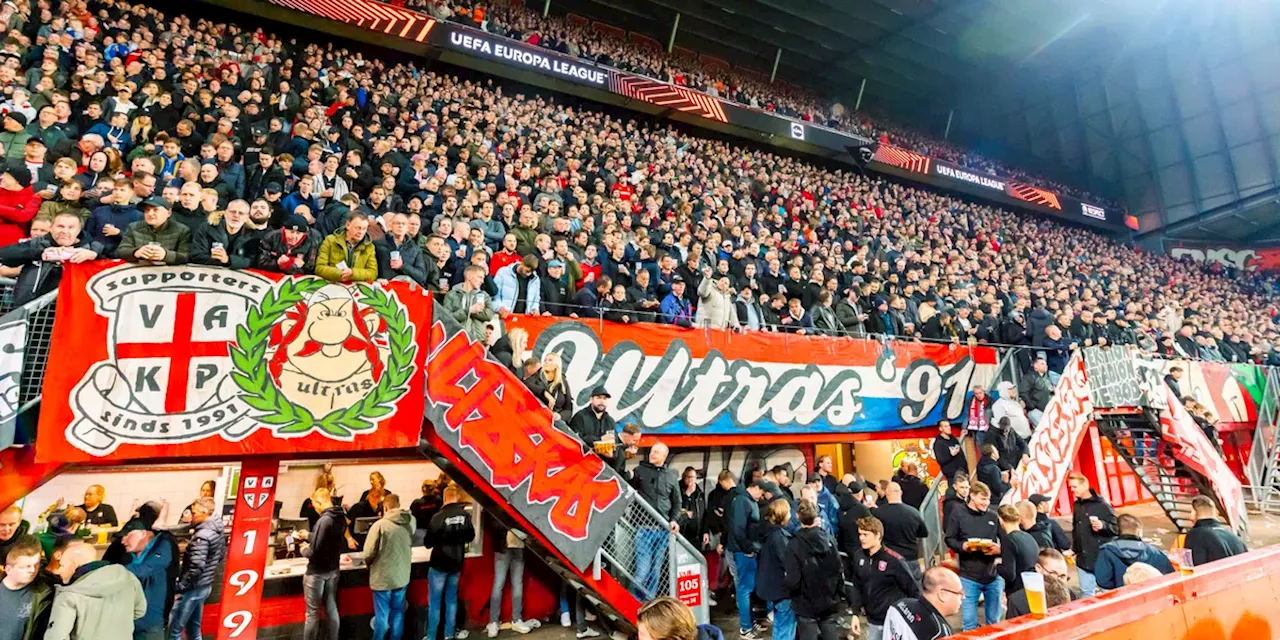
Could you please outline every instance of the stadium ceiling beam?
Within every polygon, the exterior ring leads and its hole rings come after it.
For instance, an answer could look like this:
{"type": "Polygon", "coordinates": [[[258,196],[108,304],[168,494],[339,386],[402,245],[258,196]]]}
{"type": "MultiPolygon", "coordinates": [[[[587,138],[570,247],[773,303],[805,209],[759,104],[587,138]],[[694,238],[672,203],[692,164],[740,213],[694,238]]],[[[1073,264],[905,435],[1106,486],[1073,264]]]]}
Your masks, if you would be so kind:
{"type": "MultiPolygon", "coordinates": [[[[775,0],[757,0],[752,7],[762,6],[770,8],[777,14],[786,16],[794,26],[797,21],[804,25],[787,27],[792,32],[798,34],[804,33],[808,39],[816,28],[835,36],[836,42],[833,47],[829,40],[820,44],[824,49],[836,51],[846,48],[850,39],[849,34],[835,29],[833,25],[840,24],[839,20],[822,20],[817,17],[821,10],[811,11],[797,10],[796,5],[775,0]]],[[[914,76],[930,74],[942,77],[955,74],[955,69],[943,70],[934,65],[929,65],[896,52],[879,49],[879,53],[897,58],[913,66],[914,76]]],[[[766,25],[773,24],[774,19],[765,19],[760,13],[751,13],[752,18],[766,25]]],[[[726,0],[710,0],[713,4],[724,7],[726,0]]],[[[738,3],[733,0],[727,0],[731,9],[738,3]]],[[[936,47],[932,47],[940,53],[945,53],[936,47]]],[[[794,45],[787,50],[796,50],[794,45]]]]}

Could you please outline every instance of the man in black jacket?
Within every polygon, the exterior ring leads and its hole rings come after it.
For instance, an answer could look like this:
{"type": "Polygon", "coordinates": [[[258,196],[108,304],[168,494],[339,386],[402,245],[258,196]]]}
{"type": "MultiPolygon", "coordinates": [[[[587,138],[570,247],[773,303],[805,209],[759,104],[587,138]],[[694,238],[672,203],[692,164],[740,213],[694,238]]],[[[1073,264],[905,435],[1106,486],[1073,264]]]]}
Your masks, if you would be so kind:
{"type": "MultiPolygon", "coordinates": [[[[303,582],[305,607],[304,637],[308,640],[338,640],[339,614],[337,606],[337,597],[340,556],[349,548],[345,538],[346,518],[341,506],[333,505],[323,512],[309,536],[310,542],[302,547],[302,555],[309,559],[303,582]],[[324,607],[323,633],[321,629],[320,611],[324,607]]],[[[311,495],[312,505],[332,505],[333,501],[328,488],[319,488],[311,495]]]]}
{"type": "Polygon", "coordinates": [[[558,259],[553,259],[547,262],[547,272],[545,276],[539,277],[541,292],[539,307],[543,312],[560,317],[567,317],[576,310],[571,306],[573,299],[569,292],[569,284],[564,276],[565,266],[564,262],[558,259]]]}
{"type": "Polygon", "coordinates": [[[401,213],[394,213],[390,215],[388,232],[374,243],[380,278],[389,280],[399,277],[406,277],[416,283],[425,286],[426,282],[426,269],[420,246],[414,238],[408,235],[408,217],[401,213]]]}
{"type": "Polygon", "coordinates": [[[96,259],[103,249],[99,243],[89,240],[87,234],[82,233],[81,221],[78,215],[69,212],[56,215],[49,234],[6,246],[0,248],[0,264],[13,267],[23,267],[17,278],[17,282],[14,288],[14,307],[19,306],[57,288],[61,278],[63,262],[80,263],[96,259]]]}
{"type": "MultiPolygon", "coordinates": [[[[908,568],[911,563],[893,549],[884,546],[885,529],[875,516],[858,520],[858,532],[861,548],[856,551],[851,563],[854,588],[849,590],[855,614],[864,609],[869,623],[868,638],[881,638],[887,610],[895,603],[906,598],[920,597],[916,574],[908,568]]],[[[852,630],[855,635],[859,633],[860,622],[856,614],[851,621],[852,630]]],[[[899,502],[898,506],[910,509],[899,502]]]]}
{"type": "Polygon", "coordinates": [[[1067,480],[1074,497],[1072,543],[1081,591],[1085,597],[1091,597],[1097,592],[1097,582],[1093,573],[1101,545],[1113,540],[1119,533],[1117,517],[1112,507],[1091,488],[1086,477],[1078,473],[1072,473],[1067,480]]]}
{"type": "Polygon", "coordinates": [[[1003,580],[998,574],[997,563],[1002,551],[998,542],[1000,532],[995,514],[990,511],[991,489],[982,482],[973,482],[970,488],[968,501],[964,508],[952,510],[944,526],[945,542],[958,556],[959,572],[964,593],[962,620],[965,632],[978,626],[977,610],[979,597],[984,598],[986,625],[1000,621],[1001,598],[1003,591],[1003,580]]]}
{"type": "Polygon", "coordinates": [[[1017,394],[1024,402],[1027,417],[1033,427],[1038,426],[1041,419],[1053,394],[1053,386],[1048,377],[1047,363],[1044,359],[1038,358],[1033,361],[1032,371],[1024,375],[1019,382],[1017,394]]]}
{"type": "MultiPolygon", "coordinates": [[[[911,577],[918,582],[922,577],[922,571],[919,561],[921,554],[920,541],[929,535],[927,526],[918,509],[904,503],[902,487],[897,483],[892,481],[886,490],[887,503],[874,509],[872,513],[881,526],[881,535],[883,544],[902,558],[910,572],[911,577]]],[[[860,519],[858,527],[861,533],[863,524],[860,519]]]]}
{"type": "Polygon", "coordinates": [[[1021,573],[1032,571],[1037,561],[1039,547],[1034,538],[1020,528],[1021,517],[1017,509],[1012,505],[1001,505],[997,510],[1001,531],[1001,539],[1002,559],[998,569],[1004,581],[1004,591],[1007,595],[1023,589],[1021,573]]]}
{"type": "Polygon", "coordinates": [[[1049,517],[1049,511],[1052,506],[1051,501],[1048,497],[1041,494],[1033,494],[1028,501],[1020,501],[1014,505],[1019,511],[1022,529],[1031,535],[1041,549],[1054,549],[1060,552],[1070,551],[1071,547],[1071,539],[1054,519],[1049,517]]]}
{"type": "Polygon", "coordinates": [[[641,497],[666,519],[670,532],[654,527],[642,527],[636,533],[636,579],[638,584],[637,597],[644,602],[657,596],[658,581],[664,562],[670,534],[679,534],[678,520],[681,504],[679,483],[675,474],[665,466],[669,450],[666,444],[658,443],[650,448],[648,457],[633,473],[631,483],[641,497]]]}
{"type": "Polygon", "coordinates": [[[784,557],[786,590],[791,594],[792,608],[797,618],[796,640],[840,640],[845,631],[840,624],[839,617],[846,605],[854,605],[854,600],[845,586],[844,575],[834,539],[822,529],[816,505],[807,501],[801,501],[797,508],[801,527],[788,543],[784,557]]]}
{"type": "Polygon", "coordinates": [[[607,404],[611,396],[604,386],[597,386],[591,393],[589,405],[573,415],[569,422],[569,426],[588,448],[592,448],[607,434],[616,433],[616,423],[607,411],[607,404]]]}
{"type": "Polygon", "coordinates": [[[188,638],[201,638],[201,617],[203,606],[209,596],[218,567],[225,560],[227,543],[221,517],[212,517],[216,507],[212,498],[202,498],[191,505],[191,524],[195,525],[195,529],[183,554],[181,568],[175,589],[178,599],[174,604],[169,619],[169,629],[180,633],[185,630],[188,638]]]}
{"type": "Polygon", "coordinates": [[[952,635],[952,630],[946,619],[959,611],[963,592],[959,578],[950,569],[935,566],[926,572],[922,581],[921,597],[914,599],[904,599],[893,605],[886,615],[884,637],[896,640],[934,640],[952,635]]]}
{"type": "Polygon", "coordinates": [[[932,443],[932,452],[941,469],[944,478],[951,480],[958,471],[968,471],[968,462],[958,439],[953,436],[950,422],[944,419],[938,422],[939,434],[932,443]]]}
{"type": "Polygon", "coordinates": [[[729,489],[725,520],[724,548],[731,556],[735,567],[736,601],[739,614],[740,640],[759,640],[752,629],[751,595],[754,591],[757,568],[756,554],[761,546],[760,529],[759,501],[764,496],[765,490],[772,483],[762,480],[758,480],[745,488],[736,485],[729,489]]]}
{"type": "Polygon", "coordinates": [[[466,552],[466,548],[474,539],[476,534],[471,513],[467,510],[463,492],[456,484],[450,484],[444,491],[444,507],[433,516],[426,533],[424,546],[433,550],[428,563],[429,593],[430,603],[426,638],[436,638],[441,619],[441,613],[444,612],[444,638],[455,639],[455,630],[458,584],[466,552]]]}
{"type": "Polygon", "coordinates": [[[229,203],[221,219],[198,227],[194,230],[191,248],[191,263],[238,269],[247,269],[255,264],[259,252],[260,232],[253,229],[248,225],[250,205],[244,200],[235,200],[229,203]]]}
{"type": "Polygon", "coordinates": [[[1185,538],[1185,546],[1192,551],[1193,562],[1196,567],[1218,560],[1247,552],[1246,546],[1229,528],[1217,520],[1217,508],[1210,498],[1201,495],[1192,499],[1191,505],[1195,514],[1196,522],[1185,538]]]}
{"type": "Polygon", "coordinates": [[[998,504],[1005,493],[1010,489],[1010,485],[1006,482],[1006,476],[1009,472],[1003,469],[999,462],[1003,456],[1000,451],[994,444],[984,444],[981,448],[982,455],[979,460],[975,474],[977,479],[987,485],[991,491],[991,502],[998,504]]]}

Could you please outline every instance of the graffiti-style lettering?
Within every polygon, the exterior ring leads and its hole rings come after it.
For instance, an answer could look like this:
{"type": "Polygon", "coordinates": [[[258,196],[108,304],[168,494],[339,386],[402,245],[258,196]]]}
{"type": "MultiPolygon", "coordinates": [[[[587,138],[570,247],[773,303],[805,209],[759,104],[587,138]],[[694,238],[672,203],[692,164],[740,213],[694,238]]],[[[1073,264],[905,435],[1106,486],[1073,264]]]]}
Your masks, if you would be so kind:
{"type": "Polygon", "coordinates": [[[457,434],[459,446],[473,453],[481,461],[493,487],[513,495],[526,484],[528,503],[549,505],[548,522],[554,531],[576,542],[589,538],[593,514],[607,510],[623,496],[617,479],[605,473],[602,459],[584,452],[580,441],[552,426],[552,415],[522,384],[506,384],[515,379],[499,364],[486,359],[484,347],[459,331],[447,339],[438,323],[432,332],[432,368],[427,377],[427,400],[444,409],[444,426],[457,434]]]}
{"type": "Polygon", "coordinates": [[[1037,493],[1050,496],[1056,496],[1065,480],[1070,465],[1092,418],[1093,410],[1082,359],[1077,354],[1067,365],[1055,395],[1047,407],[1040,424],[1028,444],[1030,460],[1027,465],[1014,472],[1013,489],[1008,492],[1002,501],[1008,505],[1037,493]]]}

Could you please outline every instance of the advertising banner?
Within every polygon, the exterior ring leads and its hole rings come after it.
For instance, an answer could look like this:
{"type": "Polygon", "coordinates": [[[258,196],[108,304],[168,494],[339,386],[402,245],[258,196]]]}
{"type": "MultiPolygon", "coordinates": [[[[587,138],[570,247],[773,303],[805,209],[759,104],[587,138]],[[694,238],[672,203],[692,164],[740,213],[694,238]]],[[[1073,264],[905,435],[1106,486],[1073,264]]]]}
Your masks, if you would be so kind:
{"type": "Polygon", "coordinates": [[[88,461],[404,448],[417,446],[423,417],[422,384],[426,340],[419,329],[427,324],[431,298],[404,283],[335,285],[316,277],[287,278],[274,274],[194,266],[152,267],[102,261],[67,267],[61,283],[49,361],[59,363],[46,372],[37,450],[41,461],[88,461]]]}
{"type": "Polygon", "coordinates": [[[440,313],[432,326],[426,390],[427,414],[435,434],[443,443],[444,454],[470,467],[580,571],[586,570],[635,495],[600,457],[589,451],[562,423],[555,423],[552,412],[504,365],[489,358],[485,346],[471,340],[452,318],[440,313]]]}
{"type": "Polygon", "coordinates": [[[998,359],[992,348],[942,344],[892,343],[850,338],[811,337],[761,332],[740,334],[719,330],[693,330],[665,325],[623,325],[607,322],[586,323],[546,317],[522,317],[508,327],[527,330],[531,355],[540,360],[553,351],[562,355],[566,380],[575,398],[575,410],[587,406],[592,388],[602,384],[611,394],[610,408],[618,423],[636,422],[646,431],[665,436],[770,434],[783,435],[894,431],[935,425],[939,419],[962,420],[967,392],[976,384],[988,384],[998,359]]]}

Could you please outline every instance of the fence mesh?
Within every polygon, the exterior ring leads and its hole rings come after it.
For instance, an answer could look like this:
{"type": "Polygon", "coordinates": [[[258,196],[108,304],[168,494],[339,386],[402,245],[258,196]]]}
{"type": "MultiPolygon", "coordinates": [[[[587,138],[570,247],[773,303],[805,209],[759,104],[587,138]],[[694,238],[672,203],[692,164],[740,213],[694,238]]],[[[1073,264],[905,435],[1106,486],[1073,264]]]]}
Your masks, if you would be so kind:
{"type": "Polygon", "coordinates": [[[670,563],[674,561],[672,550],[674,540],[667,523],[663,521],[655,511],[640,499],[631,502],[604,545],[603,553],[610,566],[609,572],[632,591],[643,603],[657,596],[674,593],[671,577],[673,573],[670,563]]]}
{"type": "Polygon", "coordinates": [[[40,399],[50,347],[55,315],[55,306],[51,298],[48,303],[39,308],[30,311],[28,316],[27,341],[24,352],[24,368],[20,386],[19,406],[26,407],[40,399]]]}

